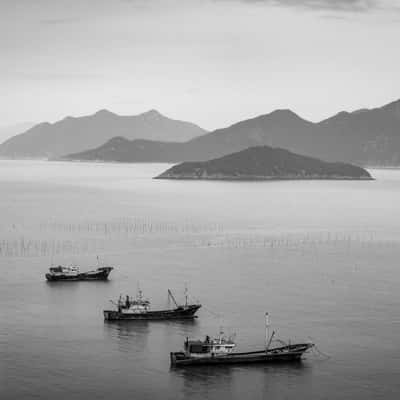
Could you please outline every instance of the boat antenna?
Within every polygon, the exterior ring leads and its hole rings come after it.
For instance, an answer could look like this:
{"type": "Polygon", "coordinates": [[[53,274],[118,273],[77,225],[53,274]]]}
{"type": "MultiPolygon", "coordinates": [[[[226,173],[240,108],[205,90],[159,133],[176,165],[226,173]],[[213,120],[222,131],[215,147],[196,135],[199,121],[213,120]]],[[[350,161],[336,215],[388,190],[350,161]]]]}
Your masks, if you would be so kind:
{"type": "Polygon", "coordinates": [[[265,314],[265,343],[266,351],[268,351],[269,343],[269,329],[270,323],[269,318],[269,314],[267,311],[265,314]]]}
{"type": "Polygon", "coordinates": [[[221,345],[222,341],[222,340],[224,333],[222,325],[220,328],[219,337],[219,342],[221,345]]]}
{"type": "Polygon", "coordinates": [[[188,290],[187,283],[185,283],[185,291],[184,289],[185,297],[185,307],[189,306],[188,305],[188,290]]]}
{"type": "Polygon", "coordinates": [[[137,294],[136,296],[138,300],[142,300],[142,289],[141,291],[139,280],[137,283],[137,294]]]}

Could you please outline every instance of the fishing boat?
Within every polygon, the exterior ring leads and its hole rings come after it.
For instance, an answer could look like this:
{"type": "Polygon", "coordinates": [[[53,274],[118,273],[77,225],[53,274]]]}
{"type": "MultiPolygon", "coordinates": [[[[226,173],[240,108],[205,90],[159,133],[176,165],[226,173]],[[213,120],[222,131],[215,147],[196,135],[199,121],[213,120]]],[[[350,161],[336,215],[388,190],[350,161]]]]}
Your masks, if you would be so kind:
{"type": "Polygon", "coordinates": [[[124,298],[120,297],[117,302],[111,302],[116,306],[116,310],[104,310],[103,312],[105,321],[127,321],[150,320],[165,320],[188,319],[198,318],[194,314],[201,308],[201,304],[189,304],[188,299],[187,290],[185,296],[186,302],[182,305],[178,304],[171,291],[168,288],[168,299],[173,300],[174,307],[169,309],[161,310],[150,310],[150,301],[144,298],[141,290],[139,288],[136,298],[128,296],[124,298]]]}
{"type": "Polygon", "coordinates": [[[98,267],[97,269],[85,272],[80,272],[79,266],[62,266],[60,265],[55,267],[51,267],[48,272],[45,276],[48,281],[86,281],[103,280],[107,280],[109,275],[113,268],[108,266],[98,267]]]}
{"type": "Polygon", "coordinates": [[[303,355],[315,345],[309,342],[291,344],[278,340],[279,346],[272,346],[275,331],[269,336],[269,317],[267,312],[266,317],[266,344],[264,349],[258,351],[244,352],[235,352],[236,344],[232,338],[224,338],[222,331],[217,339],[212,339],[208,336],[203,340],[190,340],[186,338],[183,351],[170,353],[171,367],[182,367],[206,365],[233,364],[272,363],[301,361],[303,355]]]}

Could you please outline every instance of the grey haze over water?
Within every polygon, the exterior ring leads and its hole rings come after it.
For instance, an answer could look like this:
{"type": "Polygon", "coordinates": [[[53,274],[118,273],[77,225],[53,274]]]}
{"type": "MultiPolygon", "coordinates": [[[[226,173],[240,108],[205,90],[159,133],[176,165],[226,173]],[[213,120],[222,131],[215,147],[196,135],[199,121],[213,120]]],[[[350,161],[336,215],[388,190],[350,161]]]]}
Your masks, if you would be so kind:
{"type": "Polygon", "coordinates": [[[253,116],[264,114],[269,110],[290,108],[308,120],[319,121],[340,111],[376,107],[398,98],[400,89],[398,74],[400,59],[398,45],[400,12],[398,0],[123,0],[119,1],[99,0],[1,0],[0,5],[0,74],[2,125],[11,125],[22,121],[53,122],[69,115],[87,115],[104,108],[122,115],[138,114],[154,108],[171,117],[191,121],[209,130],[216,129],[253,116]]]}
{"type": "Polygon", "coordinates": [[[0,232],[0,398],[5,399],[59,398],[78,399],[124,399],[128,398],[171,399],[311,398],[316,399],[397,399],[399,391],[398,376],[400,372],[399,339],[400,230],[397,217],[400,200],[400,170],[372,170],[375,181],[194,182],[154,180],[150,179],[167,168],[166,164],[100,164],[27,161],[0,161],[1,211],[0,232]],[[271,313],[273,327],[282,339],[308,340],[310,336],[330,359],[310,354],[300,365],[193,369],[176,371],[169,369],[169,352],[181,349],[185,336],[198,337],[217,334],[221,325],[227,333],[236,332],[239,349],[253,349],[263,345],[265,310],[271,313]],[[181,300],[186,283],[192,295],[204,305],[196,322],[188,323],[105,324],[101,312],[122,293],[135,294],[138,282],[155,307],[166,305],[166,288],[171,288],[181,300]],[[51,263],[77,262],[85,269],[95,264],[97,257],[116,266],[109,282],[51,285],[45,282],[44,275],[51,263]]]}

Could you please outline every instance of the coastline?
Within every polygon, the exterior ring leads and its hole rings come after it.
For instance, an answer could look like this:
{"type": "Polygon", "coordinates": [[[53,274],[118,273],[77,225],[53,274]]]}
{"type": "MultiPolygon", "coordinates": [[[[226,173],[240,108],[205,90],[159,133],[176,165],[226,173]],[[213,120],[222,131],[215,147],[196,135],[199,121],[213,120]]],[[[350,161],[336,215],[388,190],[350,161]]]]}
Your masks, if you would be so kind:
{"type": "Polygon", "coordinates": [[[286,176],[257,176],[243,175],[239,176],[221,175],[209,175],[205,176],[189,175],[170,175],[166,176],[160,175],[153,178],[154,179],[160,179],[183,180],[207,180],[218,181],[216,180],[225,181],[265,181],[288,180],[362,180],[372,181],[376,180],[372,177],[361,177],[339,176],[298,176],[294,175],[286,176]]]}

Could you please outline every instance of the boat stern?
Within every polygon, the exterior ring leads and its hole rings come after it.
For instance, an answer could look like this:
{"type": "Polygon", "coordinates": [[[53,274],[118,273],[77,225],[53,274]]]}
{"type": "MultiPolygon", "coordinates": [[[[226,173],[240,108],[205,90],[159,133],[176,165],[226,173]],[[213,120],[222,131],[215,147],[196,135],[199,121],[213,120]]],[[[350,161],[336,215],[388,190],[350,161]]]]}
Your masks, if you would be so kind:
{"type": "Polygon", "coordinates": [[[119,320],[119,312],[114,310],[104,310],[103,313],[105,322],[106,321],[112,321],[119,320]]]}
{"type": "Polygon", "coordinates": [[[46,280],[51,281],[55,280],[53,275],[50,273],[46,273],[45,276],[46,280]]]}
{"type": "Polygon", "coordinates": [[[182,362],[188,358],[185,354],[184,352],[170,352],[170,363],[171,367],[176,367],[176,366],[181,364],[182,362]]]}

